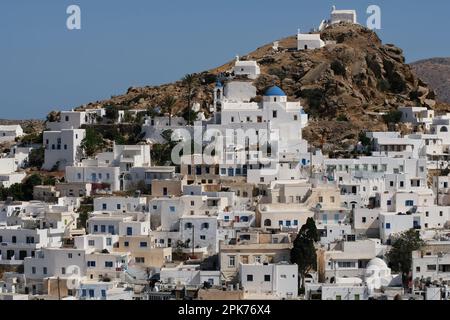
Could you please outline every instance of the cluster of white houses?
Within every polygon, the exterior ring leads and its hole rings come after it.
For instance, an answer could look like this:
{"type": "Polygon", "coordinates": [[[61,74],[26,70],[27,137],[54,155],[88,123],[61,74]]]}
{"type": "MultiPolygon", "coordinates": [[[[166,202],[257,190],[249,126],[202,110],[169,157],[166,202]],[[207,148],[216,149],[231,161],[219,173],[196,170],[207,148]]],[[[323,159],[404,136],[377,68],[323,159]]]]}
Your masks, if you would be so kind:
{"type": "MultiPolygon", "coordinates": [[[[192,127],[183,119],[162,114],[146,118],[142,127],[144,143],[136,145],[115,145],[109,150],[88,159],[80,148],[87,132],[81,127],[101,121],[105,114],[105,109],[62,112],[56,121],[49,122],[43,134],[45,153],[44,169],[65,171],[65,180],[53,186],[35,186],[33,202],[20,202],[9,199],[0,203],[0,265],[4,271],[0,280],[0,299],[85,299],[92,300],[175,299],[187,296],[200,299],[302,299],[351,300],[409,298],[439,300],[449,299],[450,263],[450,176],[437,174],[430,179],[430,170],[440,173],[447,171],[450,150],[450,115],[435,116],[434,111],[416,107],[401,107],[403,121],[417,133],[406,136],[393,132],[367,132],[371,155],[350,159],[331,159],[310,148],[301,133],[308,124],[308,117],[299,102],[291,102],[280,87],[270,87],[258,103],[252,80],[261,74],[257,62],[238,60],[230,76],[216,83],[210,119],[201,114],[192,127]],[[172,166],[153,166],[151,156],[152,143],[162,143],[161,134],[168,130],[181,139],[188,131],[196,139],[211,131],[227,140],[209,162],[201,153],[184,154],[179,164],[172,166]],[[320,240],[317,244],[317,269],[306,274],[304,291],[300,296],[298,267],[289,259],[294,239],[307,218],[313,218],[320,233],[320,240]],[[408,289],[403,287],[401,276],[391,272],[385,259],[395,235],[414,228],[426,242],[426,246],[412,254],[411,282],[408,289]],[[244,140],[236,139],[239,129],[248,133],[244,140]]],[[[18,172],[25,166],[31,148],[14,147],[0,161],[0,177],[4,188],[23,179],[26,174],[18,172]]],[[[356,22],[356,13],[334,10],[330,21],[323,23],[356,22]]],[[[320,39],[299,34],[299,50],[324,46],[320,39]]],[[[116,121],[125,122],[124,115],[121,111],[116,121]]],[[[15,138],[23,134],[16,127],[15,138]]]]}

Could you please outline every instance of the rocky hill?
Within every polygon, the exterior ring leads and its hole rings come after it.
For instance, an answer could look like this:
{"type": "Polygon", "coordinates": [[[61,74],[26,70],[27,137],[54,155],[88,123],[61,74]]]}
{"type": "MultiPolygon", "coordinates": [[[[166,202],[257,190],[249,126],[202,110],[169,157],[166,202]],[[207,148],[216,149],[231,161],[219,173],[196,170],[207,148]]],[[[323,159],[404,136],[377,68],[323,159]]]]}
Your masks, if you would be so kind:
{"type": "MultiPolygon", "coordinates": [[[[257,60],[261,67],[262,74],[255,82],[260,96],[269,86],[278,85],[289,95],[290,100],[300,100],[311,117],[311,124],[305,131],[305,138],[317,147],[321,147],[326,151],[349,151],[357,143],[359,134],[367,130],[388,130],[387,126],[381,115],[406,105],[436,108],[435,93],[413,73],[411,66],[407,65],[401,49],[389,44],[383,44],[375,33],[359,25],[341,24],[326,28],[321,34],[322,39],[331,43],[318,50],[296,51],[296,37],[292,36],[279,41],[280,47],[276,52],[271,44],[261,47],[241,59],[257,60]]],[[[89,107],[104,106],[113,106],[124,109],[144,109],[162,105],[166,96],[177,96],[177,102],[171,110],[175,112],[185,110],[190,102],[198,102],[205,111],[212,100],[212,89],[216,80],[216,76],[231,69],[233,60],[221,67],[194,75],[194,81],[180,81],[160,86],[137,88],[130,88],[126,94],[86,105],[89,107]]]]}
{"type": "Polygon", "coordinates": [[[431,59],[423,60],[410,64],[418,76],[429,84],[429,86],[435,90],[438,101],[450,104],[450,58],[433,58],[431,59]]]}

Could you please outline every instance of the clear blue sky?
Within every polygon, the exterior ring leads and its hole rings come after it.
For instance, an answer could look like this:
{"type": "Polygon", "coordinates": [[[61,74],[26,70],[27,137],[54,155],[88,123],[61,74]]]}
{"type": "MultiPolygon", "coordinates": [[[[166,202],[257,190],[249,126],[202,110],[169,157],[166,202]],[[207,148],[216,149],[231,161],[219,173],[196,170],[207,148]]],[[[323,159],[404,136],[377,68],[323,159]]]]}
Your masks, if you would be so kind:
{"type": "Polygon", "coordinates": [[[55,109],[67,109],[122,93],[130,86],[154,85],[179,79],[186,73],[202,71],[222,64],[232,59],[237,54],[245,54],[264,44],[295,33],[298,27],[305,30],[318,26],[321,20],[329,16],[330,9],[333,4],[342,9],[357,9],[359,23],[367,21],[366,9],[369,4],[378,4],[382,10],[382,30],[377,32],[385,43],[393,43],[403,48],[408,61],[439,56],[450,56],[448,16],[450,5],[449,0],[385,0],[368,1],[362,0],[335,1],[320,0],[144,0],[0,0],[0,118],[18,119],[35,118],[44,118],[49,111],[55,109]],[[80,5],[82,12],[82,31],[69,31],[66,27],[66,8],[71,4],[80,5]]]}

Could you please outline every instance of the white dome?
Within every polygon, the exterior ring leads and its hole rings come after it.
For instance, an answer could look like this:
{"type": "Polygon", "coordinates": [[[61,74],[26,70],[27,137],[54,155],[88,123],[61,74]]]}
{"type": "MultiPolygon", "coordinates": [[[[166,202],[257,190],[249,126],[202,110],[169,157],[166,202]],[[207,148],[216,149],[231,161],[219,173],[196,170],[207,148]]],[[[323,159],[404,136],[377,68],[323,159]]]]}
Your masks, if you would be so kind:
{"type": "Polygon", "coordinates": [[[376,267],[380,269],[388,269],[386,262],[379,258],[375,258],[371,260],[370,260],[367,266],[367,269],[373,269],[370,267],[376,267]]]}

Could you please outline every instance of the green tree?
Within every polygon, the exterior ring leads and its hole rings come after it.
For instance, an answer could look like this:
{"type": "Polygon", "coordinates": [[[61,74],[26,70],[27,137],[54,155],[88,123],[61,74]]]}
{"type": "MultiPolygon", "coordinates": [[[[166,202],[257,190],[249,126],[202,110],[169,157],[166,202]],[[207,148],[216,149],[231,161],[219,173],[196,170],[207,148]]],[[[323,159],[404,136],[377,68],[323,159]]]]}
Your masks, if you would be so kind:
{"type": "Polygon", "coordinates": [[[35,167],[40,168],[43,166],[44,162],[45,155],[45,151],[44,147],[43,147],[36,149],[32,149],[29,155],[28,160],[28,166],[31,167],[35,167]]]}
{"type": "Polygon", "coordinates": [[[383,119],[386,124],[395,124],[399,123],[402,117],[402,112],[397,110],[393,110],[388,113],[384,115],[383,114],[383,119]]]}
{"type": "Polygon", "coordinates": [[[104,143],[103,136],[98,132],[92,128],[87,128],[86,131],[86,135],[81,144],[81,147],[84,151],[86,155],[90,157],[95,155],[96,153],[104,148],[104,143]]]}
{"type": "Polygon", "coordinates": [[[177,102],[177,100],[175,97],[171,96],[166,96],[163,101],[163,105],[162,105],[164,112],[168,113],[169,115],[169,127],[172,123],[172,119],[173,109],[177,102]]]}
{"type": "Polygon", "coordinates": [[[182,81],[183,85],[186,89],[186,95],[187,109],[186,107],[184,114],[183,112],[183,117],[187,120],[188,124],[192,124],[194,119],[191,113],[193,113],[192,108],[192,100],[194,96],[194,89],[198,82],[198,80],[195,74],[188,74],[183,77],[182,81]]]}
{"type": "Polygon", "coordinates": [[[397,272],[401,272],[404,285],[406,285],[408,281],[409,274],[412,269],[412,252],[420,249],[425,243],[421,238],[419,232],[416,230],[412,229],[405,232],[399,234],[395,236],[391,240],[392,246],[386,256],[390,267],[393,271],[397,272]]]}
{"type": "Polygon", "coordinates": [[[27,178],[21,183],[14,184],[8,188],[0,188],[0,197],[3,201],[10,197],[17,201],[28,201],[33,200],[33,191],[35,186],[42,185],[43,181],[39,174],[33,174],[27,178]]]}
{"type": "Polygon", "coordinates": [[[39,132],[41,133],[31,133],[24,136],[19,139],[21,144],[27,146],[34,144],[42,144],[43,142],[43,132],[39,132]]]}
{"type": "Polygon", "coordinates": [[[171,137],[173,130],[166,130],[160,135],[164,138],[165,142],[160,144],[153,144],[151,151],[151,157],[152,161],[157,165],[163,166],[168,164],[172,164],[172,156],[171,158],[173,148],[176,146],[178,142],[172,141],[171,137]]]}
{"type": "Polygon", "coordinates": [[[305,277],[309,271],[317,269],[317,256],[316,252],[315,243],[319,241],[320,237],[314,220],[313,218],[308,218],[306,224],[303,225],[294,241],[292,250],[291,251],[291,262],[298,265],[298,270],[301,283],[301,289],[304,289],[305,281],[305,277]]]}
{"type": "Polygon", "coordinates": [[[38,186],[43,184],[43,180],[41,176],[38,174],[34,174],[25,179],[25,180],[22,185],[23,195],[24,198],[21,200],[28,201],[33,200],[33,196],[34,186],[38,186]]]}
{"type": "Polygon", "coordinates": [[[119,119],[119,108],[116,106],[109,106],[105,107],[105,118],[109,119],[115,122],[119,119]]]}

